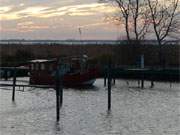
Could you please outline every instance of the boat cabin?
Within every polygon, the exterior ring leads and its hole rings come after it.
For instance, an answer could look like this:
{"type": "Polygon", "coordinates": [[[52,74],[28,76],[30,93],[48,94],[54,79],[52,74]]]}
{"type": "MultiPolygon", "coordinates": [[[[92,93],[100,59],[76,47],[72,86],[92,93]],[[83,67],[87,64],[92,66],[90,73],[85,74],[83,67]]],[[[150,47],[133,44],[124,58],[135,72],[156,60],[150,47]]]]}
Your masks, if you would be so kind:
{"type": "Polygon", "coordinates": [[[76,58],[66,59],[61,58],[63,59],[54,59],[48,60],[42,59],[34,60],[30,61],[29,67],[30,71],[30,84],[37,85],[51,85],[55,84],[55,79],[56,71],[59,70],[59,75],[62,76],[63,76],[63,84],[66,85],[79,85],[84,84],[87,82],[92,84],[97,76],[97,72],[95,68],[90,68],[87,63],[87,59],[83,58],[76,58]]]}
{"type": "Polygon", "coordinates": [[[54,72],[57,66],[57,64],[56,60],[52,59],[54,60],[37,59],[38,60],[34,60],[30,61],[29,67],[30,71],[30,84],[37,84],[42,85],[47,84],[51,85],[54,83],[53,74],[52,76],[53,70],[54,72]]]}

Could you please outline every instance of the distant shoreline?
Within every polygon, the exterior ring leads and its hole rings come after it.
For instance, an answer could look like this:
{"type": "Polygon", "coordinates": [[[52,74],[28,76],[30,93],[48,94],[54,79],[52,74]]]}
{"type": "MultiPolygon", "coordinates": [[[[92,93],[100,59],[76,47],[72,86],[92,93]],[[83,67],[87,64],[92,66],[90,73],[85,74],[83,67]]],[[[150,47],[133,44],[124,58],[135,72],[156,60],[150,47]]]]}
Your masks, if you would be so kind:
{"type": "MultiPolygon", "coordinates": [[[[128,44],[127,40],[0,40],[0,45],[7,45],[11,44],[20,45],[55,45],[53,44],[58,45],[126,45],[128,44]]],[[[138,42],[143,45],[158,45],[158,44],[157,40],[145,40],[138,42]]],[[[168,45],[180,45],[180,40],[167,40],[165,41],[164,42],[168,45]]],[[[130,41],[133,43],[137,41],[130,41]]]]}

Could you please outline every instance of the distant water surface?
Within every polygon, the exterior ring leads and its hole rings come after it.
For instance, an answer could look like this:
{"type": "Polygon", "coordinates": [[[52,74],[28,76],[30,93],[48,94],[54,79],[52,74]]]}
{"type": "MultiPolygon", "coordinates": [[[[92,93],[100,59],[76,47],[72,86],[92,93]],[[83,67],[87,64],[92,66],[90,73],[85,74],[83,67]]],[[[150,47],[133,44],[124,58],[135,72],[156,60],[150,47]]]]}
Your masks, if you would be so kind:
{"type": "MultiPolygon", "coordinates": [[[[52,45],[56,44],[61,45],[121,45],[119,44],[123,45],[127,45],[127,40],[75,40],[71,39],[73,40],[0,40],[0,46],[1,44],[6,45],[11,44],[28,45],[52,45]]],[[[143,44],[146,45],[158,45],[158,42],[155,40],[145,40],[140,42],[143,44]]],[[[179,40],[168,40],[167,39],[166,44],[171,45],[179,45],[179,40]]]]}

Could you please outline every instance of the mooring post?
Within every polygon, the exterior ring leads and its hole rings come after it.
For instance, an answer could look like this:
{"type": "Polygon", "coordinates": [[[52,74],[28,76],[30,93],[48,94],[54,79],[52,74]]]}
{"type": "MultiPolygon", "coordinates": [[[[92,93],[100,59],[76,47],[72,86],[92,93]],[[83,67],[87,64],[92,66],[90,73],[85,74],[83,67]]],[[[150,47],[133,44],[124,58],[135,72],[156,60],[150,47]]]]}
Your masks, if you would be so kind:
{"type": "MultiPolygon", "coordinates": [[[[151,81],[150,79],[151,83],[150,89],[151,88],[155,87],[154,86],[154,75],[152,73],[150,77],[151,81]]],[[[154,69],[153,67],[151,70],[151,74],[154,70],[154,69]]]]}
{"type": "Polygon", "coordinates": [[[144,75],[142,71],[142,75],[141,84],[141,88],[144,89],[144,75]]]}
{"type": "Polygon", "coordinates": [[[12,97],[12,101],[16,100],[15,99],[15,93],[16,81],[16,68],[14,68],[13,73],[13,86],[12,97]]]}
{"type": "Polygon", "coordinates": [[[106,87],[106,76],[104,76],[104,87],[106,87]]]}
{"type": "Polygon", "coordinates": [[[154,82],[155,81],[151,80],[151,88],[155,87],[154,86],[154,82]]]}
{"type": "Polygon", "coordinates": [[[111,110],[111,71],[112,73],[111,66],[111,62],[109,62],[108,67],[108,74],[107,72],[108,80],[108,111],[111,110]]]}
{"type": "Polygon", "coordinates": [[[152,76],[151,79],[151,87],[149,88],[153,88],[154,86],[154,81],[152,76]]]}
{"type": "Polygon", "coordinates": [[[57,123],[59,121],[60,117],[60,105],[59,94],[60,84],[59,71],[57,68],[55,77],[56,81],[55,80],[56,84],[56,117],[57,115],[56,119],[57,117],[57,123]]]}
{"type": "Polygon", "coordinates": [[[116,68],[114,67],[116,67],[114,63],[113,65],[113,69],[112,73],[113,79],[113,85],[115,85],[116,81],[116,68]]]}
{"type": "Polygon", "coordinates": [[[63,101],[63,76],[61,76],[60,79],[60,107],[62,107],[63,101]]]}
{"type": "Polygon", "coordinates": [[[138,80],[138,89],[140,86],[140,80],[138,80]]]}
{"type": "Polygon", "coordinates": [[[106,87],[107,74],[107,70],[105,66],[104,78],[104,87],[106,87]]]}
{"type": "Polygon", "coordinates": [[[115,76],[113,79],[113,85],[115,85],[116,81],[115,76]]]}

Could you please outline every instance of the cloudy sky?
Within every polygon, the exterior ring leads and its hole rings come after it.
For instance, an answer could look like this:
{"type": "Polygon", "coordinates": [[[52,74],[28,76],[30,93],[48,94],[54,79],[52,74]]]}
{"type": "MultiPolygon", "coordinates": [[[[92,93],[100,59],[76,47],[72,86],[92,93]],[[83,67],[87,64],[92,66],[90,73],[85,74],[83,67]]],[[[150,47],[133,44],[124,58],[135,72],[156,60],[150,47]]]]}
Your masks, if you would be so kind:
{"type": "MultiPolygon", "coordinates": [[[[115,12],[115,8],[111,5],[107,3],[98,3],[98,0],[0,0],[0,39],[56,39],[60,40],[67,39],[115,39],[125,39],[125,35],[123,24],[118,26],[113,24],[114,23],[106,21],[107,16],[111,16],[115,12]],[[82,35],[80,38],[79,29],[81,27],[82,35]]],[[[161,0],[164,2],[167,4],[167,0],[161,0]]]]}
{"type": "Polygon", "coordinates": [[[118,28],[113,24],[109,22],[105,21],[105,17],[113,13],[115,9],[111,7],[111,5],[103,3],[98,3],[97,0],[0,0],[0,38],[3,39],[80,39],[78,28],[81,28],[82,34],[82,39],[116,39],[121,35],[122,39],[124,35],[122,28],[118,28]]]}

